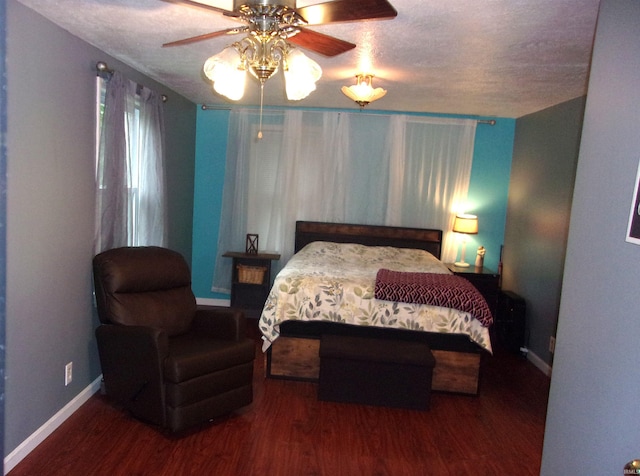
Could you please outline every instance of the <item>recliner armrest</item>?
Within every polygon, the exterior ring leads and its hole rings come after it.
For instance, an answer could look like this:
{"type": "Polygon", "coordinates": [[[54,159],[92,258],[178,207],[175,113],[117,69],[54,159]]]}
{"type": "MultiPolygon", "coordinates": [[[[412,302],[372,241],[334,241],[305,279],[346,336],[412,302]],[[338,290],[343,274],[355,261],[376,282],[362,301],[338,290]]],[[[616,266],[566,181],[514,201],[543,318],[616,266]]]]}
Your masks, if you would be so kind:
{"type": "Polygon", "coordinates": [[[192,329],[223,339],[230,340],[238,340],[246,338],[246,319],[243,312],[236,308],[212,306],[199,306],[192,324],[192,329]]]}
{"type": "Polygon", "coordinates": [[[162,384],[163,363],[169,352],[168,335],[160,329],[151,327],[104,324],[95,329],[104,382],[107,394],[124,405],[140,418],[161,425],[165,424],[164,403],[165,399],[162,384]]]}
{"type": "Polygon", "coordinates": [[[142,357],[152,354],[157,355],[162,361],[168,354],[168,336],[162,329],[144,326],[125,326],[113,324],[102,324],[96,330],[96,335],[99,340],[110,345],[108,350],[131,355],[136,354],[142,357]]]}

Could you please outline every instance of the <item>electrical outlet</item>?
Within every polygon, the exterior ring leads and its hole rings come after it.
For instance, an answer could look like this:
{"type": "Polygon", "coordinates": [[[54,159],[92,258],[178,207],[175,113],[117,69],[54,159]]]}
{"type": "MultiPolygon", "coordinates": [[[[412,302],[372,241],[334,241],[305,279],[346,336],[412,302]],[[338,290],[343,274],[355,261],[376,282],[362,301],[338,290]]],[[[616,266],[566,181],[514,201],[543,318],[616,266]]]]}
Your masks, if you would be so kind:
{"type": "Polygon", "coordinates": [[[65,365],[65,381],[64,379],[65,386],[67,386],[72,382],[73,374],[72,376],[73,368],[73,362],[70,362],[65,365]]]}
{"type": "Polygon", "coordinates": [[[554,336],[550,336],[549,345],[549,352],[553,353],[555,352],[555,348],[556,340],[554,336]]]}

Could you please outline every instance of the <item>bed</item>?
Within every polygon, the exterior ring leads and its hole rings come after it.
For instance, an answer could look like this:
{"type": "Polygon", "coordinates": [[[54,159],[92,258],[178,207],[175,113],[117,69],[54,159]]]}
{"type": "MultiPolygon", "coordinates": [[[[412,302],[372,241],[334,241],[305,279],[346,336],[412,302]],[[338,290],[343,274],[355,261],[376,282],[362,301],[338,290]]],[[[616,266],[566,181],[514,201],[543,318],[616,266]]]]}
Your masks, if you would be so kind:
{"type": "Polygon", "coordinates": [[[490,353],[489,320],[479,321],[468,311],[413,302],[402,297],[403,302],[393,301],[380,292],[379,284],[387,284],[381,276],[403,276],[413,273],[419,276],[436,276],[443,279],[456,279],[440,261],[442,234],[441,230],[301,221],[296,224],[295,255],[277,276],[260,318],[259,326],[263,336],[263,349],[267,354],[267,377],[317,381],[319,370],[319,342],[323,333],[427,342],[436,359],[431,390],[477,395],[479,387],[480,366],[483,355],[490,353]],[[342,265],[346,270],[336,271],[342,265]],[[305,288],[312,282],[311,290],[305,288]]]}

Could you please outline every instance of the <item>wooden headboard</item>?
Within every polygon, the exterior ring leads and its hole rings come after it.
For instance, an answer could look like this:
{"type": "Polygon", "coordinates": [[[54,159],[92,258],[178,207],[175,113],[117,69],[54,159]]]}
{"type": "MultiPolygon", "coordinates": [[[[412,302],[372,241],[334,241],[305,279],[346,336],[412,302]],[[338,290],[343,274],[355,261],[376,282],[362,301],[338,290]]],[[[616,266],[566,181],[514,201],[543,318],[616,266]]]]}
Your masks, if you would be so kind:
{"type": "Polygon", "coordinates": [[[371,225],[346,224],[322,222],[296,221],[295,253],[309,243],[316,241],[323,241],[345,243],[355,243],[372,246],[390,246],[402,248],[412,248],[426,250],[440,260],[441,255],[442,239],[442,230],[371,225]]]}

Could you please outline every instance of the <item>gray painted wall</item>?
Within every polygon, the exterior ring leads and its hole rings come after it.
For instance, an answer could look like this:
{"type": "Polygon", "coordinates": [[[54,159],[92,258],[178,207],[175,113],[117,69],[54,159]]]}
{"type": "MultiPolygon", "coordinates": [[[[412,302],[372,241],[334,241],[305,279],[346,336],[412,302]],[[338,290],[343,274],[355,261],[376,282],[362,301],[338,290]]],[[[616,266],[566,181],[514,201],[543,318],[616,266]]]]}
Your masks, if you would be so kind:
{"type": "MultiPolygon", "coordinates": [[[[6,309],[5,305],[6,289],[6,128],[7,124],[6,109],[6,69],[5,65],[6,51],[6,6],[3,1],[0,5],[0,298],[0,401],[4,402],[5,398],[5,337],[6,309]]],[[[5,410],[4,405],[0,405],[0,448],[4,447],[5,410]]],[[[4,461],[0,461],[0,472],[4,473],[4,461]]]]}
{"type": "Polygon", "coordinates": [[[548,364],[552,364],[552,355],[549,351],[549,337],[555,336],[558,313],[573,190],[585,100],[578,98],[521,118],[517,120],[509,190],[503,259],[503,289],[514,291],[525,299],[527,310],[528,346],[531,352],[548,364]]]}
{"type": "Polygon", "coordinates": [[[635,458],[640,458],[640,291],[640,246],[624,242],[640,153],[640,0],[602,0],[598,20],[573,201],[557,334],[557,342],[548,409],[541,473],[549,476],[575,474],[596,475],[622,475],[624,464],[635,458]]]}
{"type": "Polygon", "coordinates": [[[95,62],[102,60],[136,80],[170,96],[166,106],[170,217],[171,229],[169,246],[182,252],[190,263],[191,244],[196,105],[134,71],[14,1],[7,1],[8,152],[6,334],[7,338],[5,455],[13,450],[100,375],[94,333],[96,322],[92,299],[91,265],[94,222],[94,160],[95,62]],[[74,364],[73,383],[64,387],[64,365],[71,360],[74,364]]]}

